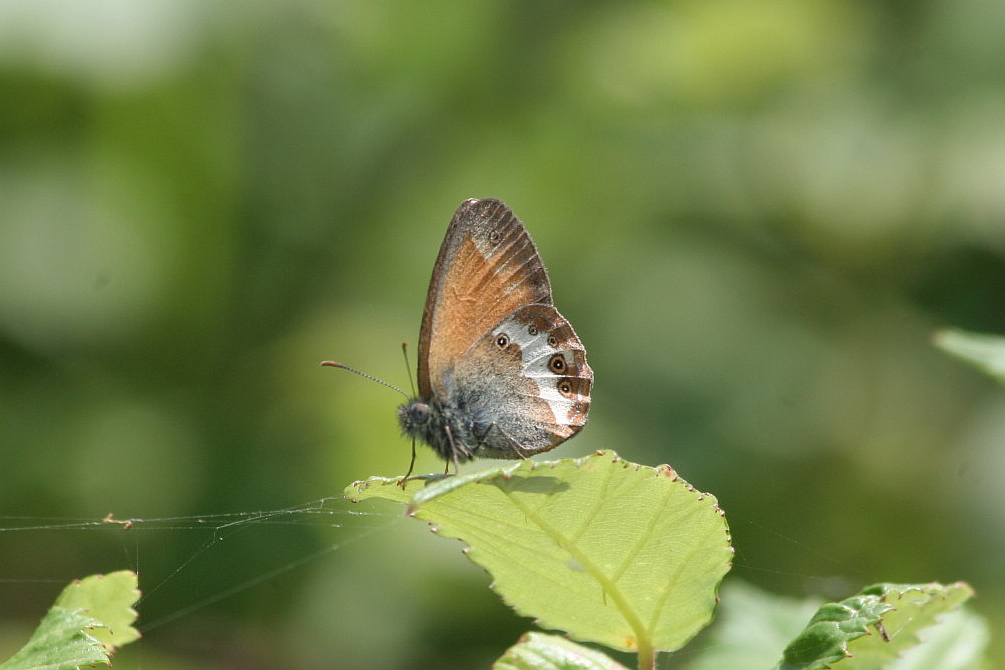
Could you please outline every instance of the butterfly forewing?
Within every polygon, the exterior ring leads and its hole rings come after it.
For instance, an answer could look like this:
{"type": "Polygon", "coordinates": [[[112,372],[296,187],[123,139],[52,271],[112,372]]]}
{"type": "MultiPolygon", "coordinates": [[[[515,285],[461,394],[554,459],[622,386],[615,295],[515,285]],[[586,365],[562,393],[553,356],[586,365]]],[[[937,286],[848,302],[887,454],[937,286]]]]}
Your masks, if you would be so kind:
{"type": "Polygon", "coordinates": [[[551,289],[547,274],[535,247],[523,225],[505,204],[494,199],[464,201],[454,214],[434,266],[420,332],[418,378],[420,395],[424,397],[441,396],[445,393],[442,376],[483,335],[506,316],[523,306],[536,303],[551,304],[551,289]]]}

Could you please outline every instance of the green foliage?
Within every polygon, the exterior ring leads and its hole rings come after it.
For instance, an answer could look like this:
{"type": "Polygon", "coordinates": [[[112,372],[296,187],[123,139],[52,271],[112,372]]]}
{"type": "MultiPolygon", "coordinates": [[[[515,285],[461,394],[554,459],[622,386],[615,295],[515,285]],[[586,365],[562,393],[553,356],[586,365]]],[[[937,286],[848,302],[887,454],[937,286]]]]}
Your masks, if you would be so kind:
{"type": "MultiPolygon", "coordinates": [[[[494,467],[461,476],[434,475],[407,480],[377,477],[351,484],[345,491],[352,499],[382,498],[407,504],[409,514],[432,524],[434,532],[466,542],[466,555],[493,575],[493,588],[520,614],[537,618],[542,627],[562,629],[571,637],[638,654],[640,668],[654,668],[654,651],[678,649],[711,620],[717,604],[716,592],[732,555],[726,524],[713,496],[698,493],[668,466],[653,468],[625,462],[608,450],[585,458],[536,463],[530,461],[494,467]]],[[[716,642],[689,664],[689,670],[767,668],[788,640],[777,670],[818,670],[839,664],[847,670],[945,668],[977,670],[988,638],[982,624],[960,614],[924,637],[938,639],[921,646],[922,632],[956,609],[974,593],[967,584],[878,585],[843,601],[816,606],[763,595],[750,587],[732,586],[725,622],[715,633],[716,642]],[[807,626],[802,624],[811,608],[817,608],[807,626]],[[919,647],[912,660],[903,654],[919,647]],[[944,665],[927,665],[937,658],[944,665]]],[[[495,664],[496,670],[608,669],[621,667],[599,653],[555,636],[528,634],[495,664]]]]}
{"type": "Polygon", "coordinates": [[[403,492],[393,479],[377,478],[349,486],[347,494],[358,499],[374,496],[400,500],[413,491],[409,513],[435,525],[439,533],[468,543],[467,556],[494,575],[493,588],[519,613],[537,618],[543,627],[562,629],[574,638],[601,643],[612,648],[650,656],[653,650],[678,649],[711,620],[717,602],[716,591],[733,555],[725,520],[713,497],[696,491],[667,466],[656,468],[627,463],[608,451],[583,458],[541,463],[525,462],[435,482],[426,487],[414,479],[403,492]]]}
{"type": "Polygon", "coordinates": [[[131,625],[136,618],[136,612],[130,607],[139,597],[136,574],[130,571],[120,571],[106,575],[94,575],[68,585],[58,597],[25,646],[0,666],[0,670],[73,670],[80,667],[101,664],[111,665],[109,656],[116,648],[140,638],[139,633],[131,625]]]}
{"type": "Polygon", "coordinates": [[[936,334],[935,342],[938,347],[957,358],[973,365],[985,373],[1005,383],[1005,337],[974,333],[956,329],[946,329],[936,334]]]}

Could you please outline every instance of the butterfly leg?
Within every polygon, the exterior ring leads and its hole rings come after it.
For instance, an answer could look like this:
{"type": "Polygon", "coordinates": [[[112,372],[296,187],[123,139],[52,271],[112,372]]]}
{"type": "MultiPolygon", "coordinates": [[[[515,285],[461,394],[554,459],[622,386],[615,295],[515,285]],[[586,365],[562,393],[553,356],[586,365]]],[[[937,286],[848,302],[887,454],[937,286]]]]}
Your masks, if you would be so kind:
{"type": "Polygon", "coordinates": [[[444,426],[450,446],[450,451],[451,457],[447,461],[444,474],[449,474],[449,466],[451,462],[454,464],[455,474],[459,474],[459,465],[462,455],[465,461],[471,459],[471,452],[462,445],[455,443],[449,424],[444,426]]]}
{"type": "Polygon", "coordinates": [[[405,476],[396,483],[403,488],[404,488],[414,468],[414,464],[416,459],[416,455],[415,440],[413,436],[412,443],[412,452],[410,464],[409,468],[405,476]]]}

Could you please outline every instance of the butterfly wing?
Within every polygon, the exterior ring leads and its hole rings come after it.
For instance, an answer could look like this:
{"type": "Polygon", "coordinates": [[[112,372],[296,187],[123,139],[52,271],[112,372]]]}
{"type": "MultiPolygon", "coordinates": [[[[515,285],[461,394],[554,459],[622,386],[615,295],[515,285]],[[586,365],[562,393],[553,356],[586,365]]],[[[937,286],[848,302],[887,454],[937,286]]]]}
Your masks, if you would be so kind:
{"type": "Polygon", "coordinates": [[[474,443],[471,447],[472,455],[483,457],[516,458],[548,450],[576,434],[587,421],[593,374],[586,361],[584,347],[567,320],[552,305],[535,304],[525,306],[508,315],[480,339],[455,365],[448,379],[449,393],[471,418],[474,443]]]}
{"type": "Polygon", "coordinates": [[[525,305],[552,303],[550,282],[536,249],[522,223],[503,202],[495,199],[471,199],[462,203],[453,216],[435,263],[423,315],[418,348],[418,380],[420,397],[428,398],[445,394],[442,375],[477,341],[505,317],[525,305]]]}

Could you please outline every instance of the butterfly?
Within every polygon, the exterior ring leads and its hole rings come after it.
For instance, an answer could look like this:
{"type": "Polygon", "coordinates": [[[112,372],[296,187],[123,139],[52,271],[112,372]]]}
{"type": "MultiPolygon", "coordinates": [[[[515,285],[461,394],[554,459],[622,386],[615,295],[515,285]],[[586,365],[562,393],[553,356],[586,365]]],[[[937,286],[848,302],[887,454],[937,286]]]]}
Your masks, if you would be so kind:
{"type": "Polygon", "coordinates": [[[415,464],[415,439],[427,443],[449,466],[480,457],[515,459],[550,450],[579,432],[588,420],[593,373],[586,360],[585,348],[570,324],[553,305],[551,285],[543,263],[524,225],[502,201],[494,199],[468,199],[458,207],[449,225],[434,266],[423,313],[418,346],[418,395],[399,407],[396,413],[404,435],[414,438],[407,480],[415,464]]]}

